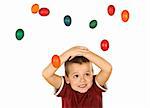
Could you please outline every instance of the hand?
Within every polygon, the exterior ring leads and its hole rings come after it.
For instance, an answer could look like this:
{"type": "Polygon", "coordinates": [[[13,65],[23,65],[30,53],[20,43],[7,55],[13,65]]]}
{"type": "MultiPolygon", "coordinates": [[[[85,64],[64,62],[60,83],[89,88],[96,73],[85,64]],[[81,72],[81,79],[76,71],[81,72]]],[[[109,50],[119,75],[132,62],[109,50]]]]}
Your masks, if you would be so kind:
{"type": "Polygon", "coordinates": [[[69,60],[73,59],[75,56],[84,56],[85,53],[89,51],[88,48],[87,48],[83,46],[76,46],[74,47],[73,47],[65,52],[68,56],[69,60]],[[70,57],[70,58],[69,59],[69,57],[70,57]]]}

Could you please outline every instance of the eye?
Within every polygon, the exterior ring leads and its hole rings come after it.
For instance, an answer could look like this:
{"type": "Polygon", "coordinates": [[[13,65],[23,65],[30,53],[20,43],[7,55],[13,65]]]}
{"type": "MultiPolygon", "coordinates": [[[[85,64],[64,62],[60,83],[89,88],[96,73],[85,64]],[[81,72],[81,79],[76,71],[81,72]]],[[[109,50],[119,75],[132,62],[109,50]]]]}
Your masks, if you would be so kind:
{"type": "Polygon", "coordinates": [[[80,76],[78,75],[74,75],[73,78],[78,78],[80,76]]]}
{"type": "Polygon", "coordinates": [[[90,76],[90,74],[88,73],[84,74],[87,76],[90,76]]]}

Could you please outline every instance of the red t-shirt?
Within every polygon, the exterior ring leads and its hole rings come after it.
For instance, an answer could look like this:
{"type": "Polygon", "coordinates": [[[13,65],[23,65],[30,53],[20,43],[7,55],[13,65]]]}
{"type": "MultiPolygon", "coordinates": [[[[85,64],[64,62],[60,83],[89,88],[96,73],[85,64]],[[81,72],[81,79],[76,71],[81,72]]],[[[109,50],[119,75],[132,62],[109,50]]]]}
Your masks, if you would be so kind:
{"type": "Polygon", "coordinates": [[[85,93],[80,93],[76,91],[74,91],[71,87],[69,83],[68,85],[65,81],[64,77],[62,77],[62,82],[61,87],[57,91],[55,95],[59,97],[62,97],[62,108],[102,108],[102,92],[106,91],[106,87],[102,87],[96,82],[95,77],[95,75],[93,79],[93,84],[91,88],[85,93]]]}

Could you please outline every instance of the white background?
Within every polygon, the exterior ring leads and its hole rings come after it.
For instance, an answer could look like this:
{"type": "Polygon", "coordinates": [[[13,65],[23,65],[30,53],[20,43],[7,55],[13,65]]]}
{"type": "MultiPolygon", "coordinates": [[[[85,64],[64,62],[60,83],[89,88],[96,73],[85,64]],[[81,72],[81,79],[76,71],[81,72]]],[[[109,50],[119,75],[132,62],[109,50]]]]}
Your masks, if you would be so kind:
{"type": "MultiPolygon", "coordinates": [[[[150,99],[150,67],[149,69],[150,61],[150,11],[150,2],[147,0],[126,0],[122,1],[118,0],[45,0],[1,0],[0,7],[0,80],[0,108],[36,108],[34,107],[43,108],[61,108],[61,99],[54,96],[54,92],[53,87],[48,84],[43,78],[41,74],[42,70],[46,67],[51,60],[51,57],[55,54],[60,54],[69,48],[76,45],[82,45],[87,47],[107,60],[113,65],[113,71],[112,75],[107,83],[109,90],[103,94],[103,104],[104,108],[149,108],[150,106],[148,102],[150,99]],[[46,7],[50,9],[50,15],[46,17],[42,17],[38,14],[31,14],[31,7],[34,3],[38,3],[42,7],[46,7]],[[131,17],[127,23],[122,22],[120,16],[122,10],[128,9],[131,17]],[[100,49],[100,41],[106,39],[110,42],[110,47],[108,51],[104,52],[100,49]],[[21,41],[16,40],[15,34],[16,30],[20,28],[24,29],[25,35],[21,41]],[[70,15],[72,19],[72,23],[70,27],[66,27],[63,22],[64,15],[70,15]],[[107,13],[107,8],[111,3],[116,7],[115,15],[111,17],[107,13]],[[94,29],[89,29],[89,22],[94,19],[98,20],[98,26],[94,29]]],[[[58,70],[57,74],[64,75],[63,66],[58,70]]],[[[95,66],[95,72],[97,69],[95,66]]]]}

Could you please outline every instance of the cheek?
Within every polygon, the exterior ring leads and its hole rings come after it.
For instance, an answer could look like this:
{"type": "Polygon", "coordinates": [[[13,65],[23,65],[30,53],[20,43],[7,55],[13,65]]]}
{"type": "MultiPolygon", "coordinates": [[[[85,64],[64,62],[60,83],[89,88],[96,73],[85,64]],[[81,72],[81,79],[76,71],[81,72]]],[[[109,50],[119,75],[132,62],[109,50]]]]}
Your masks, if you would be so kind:
{"type": "Polygon", "coordinates": [[[93,81],[93,77],[91,76],[92,77],[88,77],[85,79],[89,82],[92,82],[93,81]]]}
{"type": "Polygon", "coordinates": [[[77,85],[79,82],[79,80],[77,79],[72,79],[71,81],[70,79],[70,84],[73,85],[77,85]]]}

